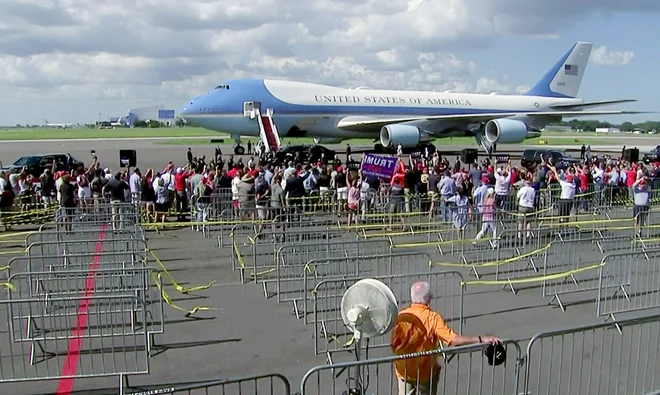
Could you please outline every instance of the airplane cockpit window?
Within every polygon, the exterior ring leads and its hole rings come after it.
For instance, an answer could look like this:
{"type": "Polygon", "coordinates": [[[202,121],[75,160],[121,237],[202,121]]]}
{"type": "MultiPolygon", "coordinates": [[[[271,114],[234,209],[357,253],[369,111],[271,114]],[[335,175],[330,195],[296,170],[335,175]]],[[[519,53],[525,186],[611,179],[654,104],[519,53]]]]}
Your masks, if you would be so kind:
{"type": "Polygon", "coordinates": [[[215,87],[215,90],[229,90],[230,88],[230,86],[228,85],[219,85],[215,87]]]}

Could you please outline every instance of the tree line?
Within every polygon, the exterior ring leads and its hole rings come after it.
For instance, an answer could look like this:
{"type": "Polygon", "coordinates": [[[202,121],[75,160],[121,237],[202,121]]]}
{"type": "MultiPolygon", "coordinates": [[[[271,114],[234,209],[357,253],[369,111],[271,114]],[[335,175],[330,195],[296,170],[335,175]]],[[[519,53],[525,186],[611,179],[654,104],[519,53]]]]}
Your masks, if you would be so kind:
{"type": "Polygon", "coordinates": [[[618,128],[623,131],[629,131],[640,130],[646,132],[654,130],[660,130],[660,121],[647,121],[639,123],[625,122],[617,124],[595,120],[582,120],[575,119],[568,121],[564,121],[557,123],[553,123],[550,125],[559,126],[568,126],[575,131],[594,131],[598,128],[618,128]]]}

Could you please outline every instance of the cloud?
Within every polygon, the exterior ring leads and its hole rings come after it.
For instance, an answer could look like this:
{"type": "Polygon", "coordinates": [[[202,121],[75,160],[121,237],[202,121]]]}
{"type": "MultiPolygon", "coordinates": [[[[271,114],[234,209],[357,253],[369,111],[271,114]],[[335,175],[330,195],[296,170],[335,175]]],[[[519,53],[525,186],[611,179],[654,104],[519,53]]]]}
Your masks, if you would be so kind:
{"type": "MultiPolygon", "coordinates": [[[[509,36],[543,39],[556,38],[560,32],[590,13],[660,9],[660,2],[605,0],[556,0],[552,2],[521,0],[253,0],[248,7],[229,0],[116,0],[109,2],[86,0],[15,0],[0,2],[0,91],[12,93],[11,97],[0,98],[3,102],[31,102],[33,106],[14,106],[27,109],[2,113],[16,117],[30,117],[36,99],[46,113],[69,99],[83,103],[68,111],[75,117],[83,113],[95,114],[110,101],[123,101],[112,108],[128,108],[138,102],[165,101],[178,108],[189,99],[230,78],[277,77],[348,86],[514,93],[521,90],[515,86],[528,81],[507,81],[506,76],[485,78],[487,68],[459,55],[461,51],[487,48],[498,38],[509,36]]],[[[600,53],[598,48],[592,56],[594,62],[621,64],[630,61],[633,53],[600,53]]]]}
{"type": "Polygon", "coordinates": [[[600,65],[627,65],[633,59],[635,55],[633,51],[608,51],[607,46],[599,46],[592,51],[590,59],[593,63],[600,65]]]}

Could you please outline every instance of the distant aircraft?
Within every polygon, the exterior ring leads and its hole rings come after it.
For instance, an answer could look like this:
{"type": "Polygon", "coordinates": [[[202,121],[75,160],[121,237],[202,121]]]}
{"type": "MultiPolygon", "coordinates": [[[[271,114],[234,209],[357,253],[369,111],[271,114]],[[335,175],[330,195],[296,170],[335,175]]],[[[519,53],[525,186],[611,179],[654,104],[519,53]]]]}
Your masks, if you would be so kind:
{"type": "Polygon", "coordinates": [[[49,123],[48,120],[44,120],[45,124],[42,126],[46,127],[57,128],[63,129],[72,127],[75,125],[72,123],[49,123]]]}
{"type": "Polygon", "coordinates": [[[637,114],[639,111],[588,111],[599,106],[637,101],[633,99],[586,102],[576,97],[586,68],[593,44],[578,41],[525,95],[467,94],[444,92],[377,90],[365,88],[349,89],[302,82],[275,80],[244,79],[225,82],[206,94],[190,101],[180,112],[188,124],[228,133],[237,142],[234,153],[243,154],[245,149],[240,145],[240,136],[260,136],[265,145],[276,151],[280,147],[278,130],[286,131],[281,135],[288,137],[313,137],[316,143],[335,143],[354,138],[369,138],[379,142],[374,148],[378,150],[388,146],[414,147],[435,137],[474,136],[478,144],[488,151],[494,143],[522,143],[525,139],[539,137],[541,128],[566,116],[572,117],[602,115],[637,114]]]}

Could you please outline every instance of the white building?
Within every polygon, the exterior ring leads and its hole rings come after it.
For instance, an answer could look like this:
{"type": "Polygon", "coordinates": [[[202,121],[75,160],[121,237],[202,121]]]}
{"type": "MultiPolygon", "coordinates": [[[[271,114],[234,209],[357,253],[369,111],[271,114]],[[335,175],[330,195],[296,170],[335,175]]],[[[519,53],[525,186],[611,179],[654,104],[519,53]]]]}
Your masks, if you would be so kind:
{"type": "Polygon", "coordinates": [[[156,120],[162,122],[169,123],[173,124],[175,117],[175,111],[170,109],[166,109],[164,105],[156,105],[158,106],[145,107],[141,108],[131,109],[127,111],[128,122],[131,127],[138,121],[143,121],[156,120]]]}
{"type": "Polygon", "coordinates": [[[610,127],[608,128],[596,128],[596,133],[621,133],[621,132],[619,128],[610,127]]]}

